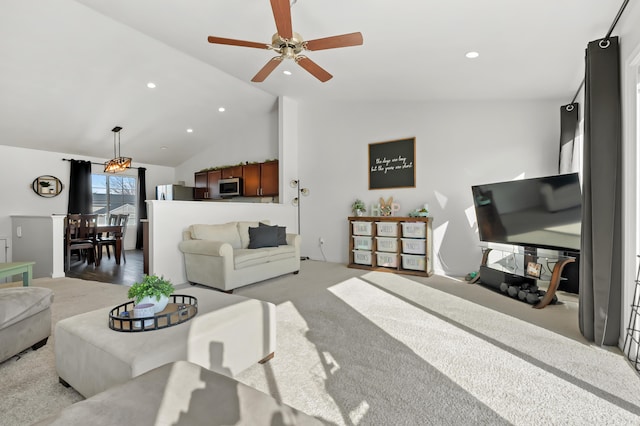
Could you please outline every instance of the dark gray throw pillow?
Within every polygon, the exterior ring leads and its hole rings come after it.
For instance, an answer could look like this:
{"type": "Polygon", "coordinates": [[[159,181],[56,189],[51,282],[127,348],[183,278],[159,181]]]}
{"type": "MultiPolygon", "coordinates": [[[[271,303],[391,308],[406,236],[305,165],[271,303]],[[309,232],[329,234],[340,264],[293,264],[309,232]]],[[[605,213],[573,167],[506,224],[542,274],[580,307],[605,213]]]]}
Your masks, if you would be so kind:
{"type": "Polygon", "coordinates": [[[264,227],[277,228],[278,230],[278,245],[287,245],[286,234],[286,227],[274,225],[268,225],[261,222],[259,222],[259,227],[264,227]]]}
{"type": "Polygon", "coordinates": [[[248,248],[251,249],[255,249],[265,247],[278,247],[278,229],[275,227],[248,227],[250,240],[248,248]]]}

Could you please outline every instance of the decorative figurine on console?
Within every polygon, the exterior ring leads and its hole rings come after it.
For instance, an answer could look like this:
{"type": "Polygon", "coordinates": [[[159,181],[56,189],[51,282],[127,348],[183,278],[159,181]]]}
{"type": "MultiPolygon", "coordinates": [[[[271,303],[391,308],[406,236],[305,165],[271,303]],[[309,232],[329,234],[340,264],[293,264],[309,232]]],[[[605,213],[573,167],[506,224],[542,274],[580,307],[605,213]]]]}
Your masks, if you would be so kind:
{"type": "Polygon", "coordinates": [[[389,197],[389,199],[385,202],[384,198],[380,197],[380,203],[376,205],[372,205],[371,211],[373,216],[395,216],[400,209],[400,205],[397,203],[393,203],[393,197],[389,197]]]}

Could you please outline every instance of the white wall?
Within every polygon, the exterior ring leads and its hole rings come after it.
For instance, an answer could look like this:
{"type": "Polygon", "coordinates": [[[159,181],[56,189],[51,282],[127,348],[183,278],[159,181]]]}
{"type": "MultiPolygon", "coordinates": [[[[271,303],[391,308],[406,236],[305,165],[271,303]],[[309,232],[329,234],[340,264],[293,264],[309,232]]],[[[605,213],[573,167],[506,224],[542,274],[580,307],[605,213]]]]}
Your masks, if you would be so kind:
{"type": "MultiPolygon", "coordinates": [[[[70,164],[62,158],[84,160],[88,160],[101,163],[107,160],[90,157],[12,147],[0,145],[0,156],[2,163],[0,170],[0,179],[3,183],[0,187],[0,235],[12,236],[10,215],[25,215],[46,216],[54,214],[66,214],[68,203],[68,188],[70,169],[70,164]],[[52,175],[58,177],[64,185],[63,191],[57,197],[45,198],[37,195],[31,188],[33,180],[42,175],[52,175]]],[[[175,182],[174,168],[135,163],[135,158],[133,166],[146,167],[147,196],[152,199],[155,197],[155,185],[175,182]]],[[[124,247],[131,248],[135,247],[135,229],[130,227],[124,247]]],[[[102,172],[102,166],[94,166],[94,172],[102,172]]],[[[125,173],[137,176],[137,170],[133,169],[125,173]]]]}
{"type": "Polygon", "coordinates": [[[176,167],[176,180],[185,182],[186,186],[194,186],[194,173],[207,168],[228,165],[236,165],[242,162],[262,162],[266,160],[279,158],[278,147],[278,106],[275,102],[272,111],[268,114],[246,118],[247,125],[242,128],[232,129],[217,136],[219,139],[212,142],[211,147],[176,167]]]}
{"type": "MultiPolygon", "coordinates": [[[[302,254],[312,258],[347,263],[348,225],[345,218],[351,214],[350,205],[355,198],[361,198],[369,204],[391,196],[400,204],[402,215],[428,202],[434,218],[435,270],[461,276],[477,268],[480,258],[470,187],[475,184],[552,174],[556,172],[559,135],[559,107],[566,100],[546,101],[384,103],[303,103],[290,105],[298,115],[298,177],[311,193],[301,199],[302,254]],[[368,144],[416,136],[416,188],[368,191],[368,144]],[[325,238],[324,257],[317,242],[319,237],[325,238]]],[[[68,155],[0,146],[0,155],[8,160],[0,173],[6,182],[16,182],[2,187],[1,200],[12,200],[0,206],[0,235],[10,235],[10,215],[45,215],[66,212],[69,163],[60,159],[73,157],[68,155]],[[30,188],[32,180],[43,173],[60,177],[66,188],[60,196],[48,199],[37,196],[30,188]]],[[[277,157],[278,138],[277,119],[265,117],[253,126],[256,131],[251,138],[256,148],[236,150],[239,139],[229,144],[230,153],[205,152],[175,169],[147,165],[147,194],[153,200],[155,185],[185,180],[188,185],[193,184],[193,171],[216,164],[230,164],[252,158],[277,157]]],[[[291,207],[290,193],[281,201],[284,206],[291,207]]],[[[246,141],[252,132],[243,132],[246,141]]],[[[104,160],[72,156],[77,159],[104,160]]]]}
{"type": "Polygon", "coordinates": [[[323,259],[318,242],[319,236],[325,239],[324,250],[327,260],[346,263],[348,259],[348,226],[346,218],[351,215],[350,206],[355,198],[362,198],[367,204],[377,203],[380,197],[393,197],[401,206],[401,215],[428,203],[434,219],[435,271],[461,275],[477,269],[481,258],[470,186],[476,184],[508,180],[518,177],[534,177],[557,173],[559,134],[559,107],[567,100],[547,101],[385,103],[344,103],[320,104],[300,103],[299,108],[299,177],[310,190],[310,195],[301,199],[302,254],[315,259],[323,259]],[[368,190],[368,143],[416,137],[416,187],[408,189],[368,190]]]}
{"type": "Polygon", "coordinates": [[[630,309],[633,299],[637,266],[637,255],[640,251],[640,241],[638,237],[638,204],[640,200],[638,196],[638,177],[640,173],[638,169],[638,122],[637,100],[640,95],[638,91],[640,60],[640,26],[637,25],[640,20],[640,4],[636,2],[629,2],[613,34],[620,36],[620,51],[623,128],[622,134],[623,142],[622,160],[623,174],[623,209],[624,213],[623,226],[623,257],[622,316],[620,320],[620,332],[619,347],[624,347],[624,340],[631,313],[630,309]]]}

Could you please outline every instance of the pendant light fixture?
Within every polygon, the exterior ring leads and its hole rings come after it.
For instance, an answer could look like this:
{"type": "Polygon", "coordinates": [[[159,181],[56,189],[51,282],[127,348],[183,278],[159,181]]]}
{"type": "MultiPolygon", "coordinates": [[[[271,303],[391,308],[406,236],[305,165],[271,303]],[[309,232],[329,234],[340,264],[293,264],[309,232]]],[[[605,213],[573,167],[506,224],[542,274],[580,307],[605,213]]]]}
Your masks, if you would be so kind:
{"type": "Polygon", "coordinates": [[[114,134],[114,158],[109,161],[105,164],[104,173],[116,173],[123,172],[127,169],[131,167],[132,158],[128,157],[124,157],[120,156],[120,132],[122,129],[122,127],[117,126],[112,129],[112,131],[114,134]]]}

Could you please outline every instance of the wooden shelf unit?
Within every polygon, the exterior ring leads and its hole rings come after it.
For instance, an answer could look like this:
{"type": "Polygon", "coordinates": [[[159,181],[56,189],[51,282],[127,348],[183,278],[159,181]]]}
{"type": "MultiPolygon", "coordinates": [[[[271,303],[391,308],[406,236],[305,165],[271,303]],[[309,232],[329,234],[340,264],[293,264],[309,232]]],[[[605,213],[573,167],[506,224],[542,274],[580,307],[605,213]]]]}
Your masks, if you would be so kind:
{"type": "Polygon", "coordinates": [[[349,232],[349,260],[348,267],[353,268],[420,276],[431,276],[433,272],[432,251],[432,217],[350,216],[348,220],[349,232]],[[355,229],[354,222],[357,223],[357,227],[370,230],[369,234],[362,234],[355,229]],[[391,236],[395,228],[395,236],[391,236]]]}

